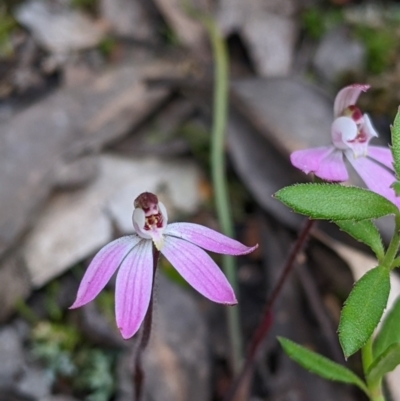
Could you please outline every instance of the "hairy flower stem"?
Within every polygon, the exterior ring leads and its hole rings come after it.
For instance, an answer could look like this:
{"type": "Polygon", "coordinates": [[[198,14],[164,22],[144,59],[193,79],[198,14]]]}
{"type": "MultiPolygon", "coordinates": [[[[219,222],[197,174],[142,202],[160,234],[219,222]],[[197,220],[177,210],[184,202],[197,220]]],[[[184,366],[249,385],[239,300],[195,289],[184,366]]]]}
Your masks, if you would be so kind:
{"type": "Polygon", "coordinates": [[[134,397],[133,401],[141,401],[143,394],[143,387],[145,374],[142,368],[142,356],[149,342],[151,333],[152,326],[153,308],[154,284],[156,271],[158,263],[160,253],[153,245],[153,284],[152,293],[150,299],[150,303],[143,322],[142,330],[140,340],[134,359],[134,371],[133,375],[134,391],[134,397]]]}
{"type": "Polygon", "coordinates": [[[262,318],[253,336],[249,345],[244,365],[239,374],[233,382],[229,390],[224,399],[226,401],[233,401],[235,398],[244,380],[250,373],[259,349],[271,326],[272,322],[272,309],[281,292],[282,288],[294,266],[296,258],[299,253],[304,247],[308,238],[311,229],[315,223],[315,220],[307,219],[302,229],[299,234],[297,239],[292,248],[285,263],[283,270],[268,299],[265,306],[262,318]]]}
{"type": "MultiPolygon", "coordinates": [[[[232,237],[234,233],[226,179],[225,164],[225,135],[228,110],[228,54],[224,40],[220,35],[214,22],[211,18],[207,17],[200,18],[208,32],[213,51],[215,68],[214,77],[213,120],[211,139],[211,161],[212,177],[217,213],[222,232],[226,235],[232,237]]],[[[239,309],[236,307],[227,308],[230,338],[232,349],[232,367],[235,374],[239,372],[242,362],[242,339],[240,327],[239,309]]],[[[232,287],[236,294],[238,289],[236,273],[236,264],[234,260],[231,256],[223,256],[222,263],[223,269],[232,287]]]]}

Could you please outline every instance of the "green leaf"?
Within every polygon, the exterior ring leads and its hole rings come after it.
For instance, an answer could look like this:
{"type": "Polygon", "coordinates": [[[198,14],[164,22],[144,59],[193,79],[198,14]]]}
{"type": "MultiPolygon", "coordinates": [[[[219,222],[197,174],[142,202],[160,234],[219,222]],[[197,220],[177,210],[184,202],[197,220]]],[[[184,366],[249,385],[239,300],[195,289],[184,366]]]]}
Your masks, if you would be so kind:
{"type": "Polygon", "coordinates": [[[390,347],[375,360],[373,362],[368,370],[367,375],[367,380],[372,383],[377,383],[386,374],[390,372],[396,368],[400,363],[400,343],[391,344],[390,347]]]}
{"type": "Polygon", "coordinates": [[[354,373],[345,367],[321,355],[311,351],[287,339],[278,336],[278,340],[287,355],[305,369],[321,377],[329,380],[352,384],[356,385],[368,395],[368,391],[363,381],[354,373]]]}
{"type": "Polygon", "coordinates": [[[384,256],[384,249],[381,238],[380,234],[375,225],[369,220],[355,221],[351,221],[348,220],[344,221],[337,221],[335,222],[339,227],[342,230],[346,232],[354,238],[370,247],[380,261],[384,256]]]}
{"type": "Polygon", "coordinates": [[[392,141],[392,145],[391,149],[393,157],[394,162],[393,165],[396,175],[397,179],[400,180],[400,110],[398,110],[392,128],[391,126],[392,141]]]}
{"type": "Polygon", "coordinates": [[[294,210],[295,212],[309,216],[315,219],[326,219],[335,221],[340,220],[353,220],[357,221],[378,218],[386,215],[399,213],[397,207],[385,198],[371,191],[355,187],[348,187],[337,184],[330,184],[324,183],[320,184],[310,183],[305,184],[298,184],[281,189],[275,194],[275,198],[294,210]]]}
{"type": "Polygon", "coordinates": [[[390,289],[390,285],[389,270],[382,266],[378,266],[366,273],[354,286],[342,310],[339,325],[339,340],[346,358],[353,354],[363,346],[370,337],[381,318],[387,303],[390,289]]]}
{"type": "Polygon", "coordinates": [[[388,313],[384,320],[380,330],[374,342],[373,349],[375,358],[382,354],[389,346],[396,343],[400,343],[400,296],[391,309],[388,313]]]}
{"type": "Polygon", "coordinates": [[[400,196],[400,183],[399,181],[395,181],[391,186],[392,187],[396,194],[396,196],[400,196]]]}

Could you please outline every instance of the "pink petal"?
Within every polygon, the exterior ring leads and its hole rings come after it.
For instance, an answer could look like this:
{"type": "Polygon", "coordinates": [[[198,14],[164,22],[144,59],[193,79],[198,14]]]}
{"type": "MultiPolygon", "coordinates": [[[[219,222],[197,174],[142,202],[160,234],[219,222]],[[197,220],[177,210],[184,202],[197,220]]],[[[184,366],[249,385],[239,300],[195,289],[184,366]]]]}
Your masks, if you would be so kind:
{"type": "Polygon", "coordinates": [[[237,255],[249,254],[259,246],[248,247],[237,241],[209,228],[198,224],[188,223],[174,223],[168,225],[164,233],[171,236],[183,239],[209,251],[210,251],[222,254],[237,255]]]}
{"type": "Polygon", "coordinates": [[[373,146],[369,146],[367,156],[377,161],[388,168],[394,171],[393,164],[393,156],[389,148],[383,147],[373,146]]]}
{"type": "Polygon", "coordinates": [[[161,252],[175,268],[187,282],[203,295],[214,302],[232,305],[238,303],[233,290],[228,281],[220,269],[207,253],[200,248],[184,240],[169,236],[165,236],[164,248],[162,248],[161,252]]]}
{"type": "Polygon", "coordinates": [[[343,160],[343,152],[339,150],[336,150],[323,159],[320,164],[319,169],[314,172],[316,176],[326,181],[335,182],[342,182],[347,181],[348,177],[347,169],[343,160]]]}
{"type": "Polygon", "coordinates": [[[390,187],[395,180],[394,175],[384,167],[370,159],[363,157],[355,159],[350,151],[346,151],[346,156],[354,168],[370,190],[379,194],[398,206],[400,205],[400,199],[395,196],[394,190],[390,187]]]}
{"type": "Polygon", "coordinates": [[[332,146],[331,147],[327,147],[313,148],[295,151],[290,156],[290,160],[293,166],[303,171],[304,173],[309,174],[310,172],[314,172],[319,169],[320,164],[322,159],[323,159],[332,152],[335,150],[332,146]]]}
{"type": "Polygon", "coordinates": [[[76,299],[70,309],[78,308],[93,300],[105,286],[128,253],[137,245],[140,240],[140,238],[135,235],[133,236],[126,236],[118,239],[103,247],[94,257],[86,271],[81,281],[78,291],[76,299]]]}
{"type": "Polygon", "coordinates": [[[332,147],[322,147],[320,148],[312,148],[293,152],[290,157],[292,165],[300,169],[306,173],[312,172],[317,176],[323,180],[339,182],[346,181],[348,178],[346,167],[343,161],[342,152],[332,147]]]}
{"type": "Polygon", "coordinates": [[[354,84],[349,86],[348,86],[339,91],[335,99],[334,104],[334,116],[336,117],[340,116],[345,109],[351,105],[355,105],[359,96],[361,92],[364,92],[368,90],[370,86],[363,84],[354,84]]]}
{"type": "Polygon", "coordinates": [[[129,254],[122,263],[118,272],[116,281],[115,298],[115,307],[117,327],[120,331],[123,338],[127,339],[133,336],[138,330],[143,320],[148,309],[152,291],[153,273],[153,264],[152,241],[143,239],[129,254]]]}

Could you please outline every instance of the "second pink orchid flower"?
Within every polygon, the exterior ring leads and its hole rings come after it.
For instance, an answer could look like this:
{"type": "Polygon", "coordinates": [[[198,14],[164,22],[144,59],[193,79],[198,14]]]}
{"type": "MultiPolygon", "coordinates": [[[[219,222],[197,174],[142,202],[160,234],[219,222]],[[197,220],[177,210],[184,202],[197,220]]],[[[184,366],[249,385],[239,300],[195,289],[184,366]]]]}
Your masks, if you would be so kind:
{"type": "Polygon", "coordinates": [[[341,89],[334,100],[334,120],[331,127],[331,139],[332,143],[330,146],[299,150],[292,153],[290,157],[292,164],[306,173],[313,173],[321,179],[332,182],[343,182],[348,180],[348,174],[344,158],[348,161],[365,183],[369,189],[383,196],[400,207],[400,198],[397,198],[391,186],[395,180],[393,165],[393,158],[389,148],[369,145],[371,139],[378,136],[367,114],[362,114],[359,108],[355,105],[360,94],[368,90],[370,85],[355,84],[341,89]]]}

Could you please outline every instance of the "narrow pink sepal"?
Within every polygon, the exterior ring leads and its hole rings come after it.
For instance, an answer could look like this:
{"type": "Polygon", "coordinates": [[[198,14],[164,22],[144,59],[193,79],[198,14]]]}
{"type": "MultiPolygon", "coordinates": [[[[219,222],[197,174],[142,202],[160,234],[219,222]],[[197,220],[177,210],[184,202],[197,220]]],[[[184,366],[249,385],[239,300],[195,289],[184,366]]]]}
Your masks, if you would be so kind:
{"type": "Polygon", "coordinates": [[[364,157],[362,157],[355,159],[351,152],[346,151],[346,156],[356,171],[360,176],[370,190],[375,192],[384,197],[399,207],[400,205],[400,198],[396,198],[394,190],[390,187],[395,181],[394,174],[389,171],[384,167],[372,160],[364,157]]]}
{"type": "Polygon", "coordinates": [[[393,162],[393,156],[389,148],[385,147],[371,146],[369,146],[367,156],[377,161],[388,168],[394,171],[393,162]]]}
{"type": "Polygon", "coordinates": [[[303,171],[304,173],[309,174],[310,172],[314,172],[319,169],[320,164],[322,159],[323,159],[332,152],[335,150],[332,146],[330,147],[325,147],[313,148],[295,151],[290,155],[290,160],[293,166],[303,171]]]}
{"type": "Polygon", "coordinates": [[[377,137],[379,136],[372,123],[368,115],[368,114],[365,113],[363,116],[364,124],[363,122],[362,130],[367,139],[367,142],[369,142],[372,138],[377,137]]]}
{"type": "Polygon", "coordinates": [[[247,254],[255,250],[258,246],[249,247],[216,231],[202,225],[190,223],[174,223],[168,225],[164,232],[166,236],[171,236],[183,239],[209,251],[222,254],[239,255],[247,254]]]}
{"type": "Polygon", "coordinates": [[[134,335],[138,330],[143,320],[148,309],[152,290],[153,272],[152,240],[143,239],[125,259],[121,265],[117,275],[115,294],[115,310],[117,326],[123,338],[128,339],[134,335]]]}
{"type": "Polygon", "coordinates": [[[359,96],[361,92],[365,92],[369,89],[370,85],[362,84],[354,84],[341,89],[338,93],[335,99],[334,104],[334,114],[335,118],[341,115],[344,110],[351,105],[355,105],[359,96]]]}
{"type": "Polygon", "coordinates": [[[312,172],[321,179],[334,182],[342,182],[348,180],[348,174],[343,159],[342,152],[332,147],[325,147],[321,148],[314,148],[296,151],[291,154],[291,163],[296,167],[307,173],[312,172]]]}
{"type": "Polygon", "coordinates": [[[76,299],[70,309],[78,308],[93,300],[105,286],[119,266],[126,255],[137,245],[140,240],[138,236],[135,235],[131,236],[126,236],[113,241],[102,248],[94,257],[86,271],[81,281],[78,291],[76,299]]]}
{"type": "Polygon", "coordinates": [[[214,302],[232,305],[237,303],[236,297],[232,288],[228,281],[220,269],[207,253],[195,245],[183,240],[170,236],[166,236],[161,252],[175,268],[186,281],[201,294],[214,302]]]}

